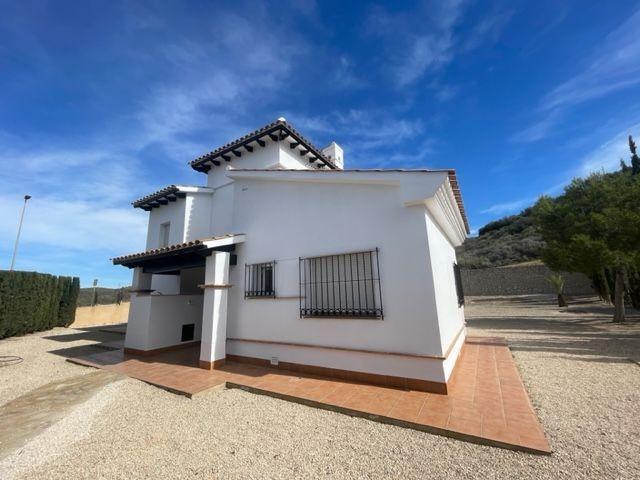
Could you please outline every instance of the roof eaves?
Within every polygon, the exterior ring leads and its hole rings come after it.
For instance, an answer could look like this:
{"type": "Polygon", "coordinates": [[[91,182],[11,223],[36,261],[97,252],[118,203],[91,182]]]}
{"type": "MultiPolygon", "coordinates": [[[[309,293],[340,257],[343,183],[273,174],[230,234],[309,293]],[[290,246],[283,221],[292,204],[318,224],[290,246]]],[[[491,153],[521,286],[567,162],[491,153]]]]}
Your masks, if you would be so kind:
{"type": "Polygon", "coordinates": [[[225,161],[230,162],[233,156],[241,156],[242,152],[238,149],[243,148],[248,151],[253,151],[253,147],[248,144],[255,142],[261,147],[266,146],[266,142],[262,138],[267,137],[274,141],[281,141],[290,136],[295,142],[305,148],[299,152],[302,156],[310,155],[313,161],[318,160],[331,169],[336,169],[335,164],[307,139],[301,134],[289,123],[285,120],[279,119],[275,121],[201,156],[190,162],[190,166],[196,170],[202,172],[207,172],[211,167],[211,165],[220,166],[220,157],[225,161]]]}

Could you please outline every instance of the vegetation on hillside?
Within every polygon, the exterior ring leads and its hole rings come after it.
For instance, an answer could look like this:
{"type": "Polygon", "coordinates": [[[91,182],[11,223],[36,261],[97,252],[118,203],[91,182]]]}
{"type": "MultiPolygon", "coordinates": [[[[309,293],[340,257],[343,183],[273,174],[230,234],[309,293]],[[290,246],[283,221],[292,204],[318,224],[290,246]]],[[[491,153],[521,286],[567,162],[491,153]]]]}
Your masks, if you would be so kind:
{"type": "Polygon", "coordinates": [[[458,249],[457,256],[460,265],[469,268],[475,268],[496,267],[540,259],[544,243],[532,216],[532,208],[527,208],[517,215],[510,216],[491,222],[479,229],[478,237],[470,238],[458,249]]]}
{"type": "Polygon", "coordinates": [[[543,260],[551,269],[585,273],[590,278],[603,298],[615,304],[614,322],[622,322],[625,318],[625,300],[637,307],[640,290],[640,163],[633,140],[629,136],[629,144],[631,152],[631,167],[622,162],[620,171],[612,173],[595,173],[586,178],[574,179],[561,196],[554,198],[544,196],[536,203],[533,216],[546,243],[543,252],[543,260]]]}
{"type": "MultiPolygon", "coordinates": [[[[119,296],[117,291],[121,291],[121,295],[120,299],[125,302],[130,300],[130,293],[129,291],[131,287],[120,289],[96,287],[97,304],[113,304],[118,303],[119,296]]],[[[94,290],[92,286],[88,288],[81,288],[79,293],[78,302],[78,307],[88,306],[92,306],[93,294],[94,290]]]]}

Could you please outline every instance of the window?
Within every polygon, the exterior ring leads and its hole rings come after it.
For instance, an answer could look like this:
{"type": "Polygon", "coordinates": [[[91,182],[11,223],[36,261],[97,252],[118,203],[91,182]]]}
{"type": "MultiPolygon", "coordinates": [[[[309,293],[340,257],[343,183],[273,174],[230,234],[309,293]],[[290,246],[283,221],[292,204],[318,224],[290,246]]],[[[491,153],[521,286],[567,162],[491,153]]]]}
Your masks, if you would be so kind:
{"type": "Polygon", "coordinates": [[[299,258],[300,293],[300,317],[350,317],[383,318],[378,255],[378,248],[376,250],[317,257],[299,258]]]}
{"type": "Polygon", "coordinates": [[[275,297],[275,261],[256,264],[245,264],[245,298],[275,297]]]}
{"type": "Polygon", "coordinates": [[[170,223],[171,222],[165,222],[160,225],[159,242],[159,248],[165,247],[169,245],[170,223]]]}
{"type": "Polygon", "coordinates": [[[458,305],[459,307],[463,306],[465,302],[461,274],[461,270],[458,264],[454,263],[453,265],[455,281],[456,290],[458,299],[458,305]]]}

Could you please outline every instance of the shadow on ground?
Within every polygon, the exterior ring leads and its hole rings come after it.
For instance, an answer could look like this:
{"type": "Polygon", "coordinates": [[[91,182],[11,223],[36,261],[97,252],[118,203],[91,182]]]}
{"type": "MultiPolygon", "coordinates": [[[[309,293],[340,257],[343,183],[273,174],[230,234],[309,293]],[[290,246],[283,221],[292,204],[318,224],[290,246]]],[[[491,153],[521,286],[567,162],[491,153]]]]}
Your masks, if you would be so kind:
{"type": "Polygon", "coordinates": [[[507,338],[512,351],[526,351],[554,353],[573,360],[609,363],[625,363],[640,358],[640,322],[632,321],[621,325],[612,323],[612,307],[593,297],[575,299],[568,309],[558,309],[554,296],[537,295],[533,296],[503,297],[474,297],[467,310],[467,322],[469,327],[476,330],[477,334],[503,336],[507,338]]]}
{"type": "Polygon", "coordinates": [[[75,358],[102,352],[106,350],[115,350],[123,348],[124,344],[124,331],[121,332],[116,329],[99,326],[97,327],[87,327],[70,330],[70,333],[46,336],[45,339],[62,343],[71,343],[80,341],[93,343],[85,343],[64,348],[51,350],[48,352],[66,358],[75,358]]]}

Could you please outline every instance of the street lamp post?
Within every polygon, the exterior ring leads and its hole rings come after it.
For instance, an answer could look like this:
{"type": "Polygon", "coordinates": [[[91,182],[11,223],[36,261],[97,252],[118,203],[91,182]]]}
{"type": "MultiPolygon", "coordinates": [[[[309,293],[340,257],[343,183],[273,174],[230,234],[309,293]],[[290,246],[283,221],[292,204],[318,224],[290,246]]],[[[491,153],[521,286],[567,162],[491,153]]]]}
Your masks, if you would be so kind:
{"type": "Polygon", "coordinates": [[[15,263],[19,241],[25,212],[26,208],[27,202],[31,197],[30,195],[24,195],[24,202],[20,218],[19,226],[14,247],[11,265],[9,271],[13,271],[15,263]]]}

